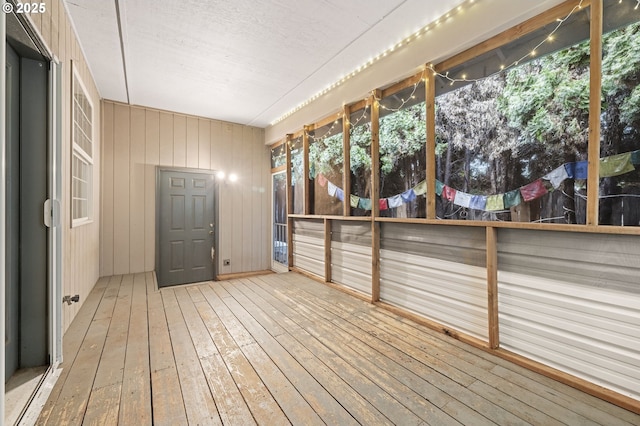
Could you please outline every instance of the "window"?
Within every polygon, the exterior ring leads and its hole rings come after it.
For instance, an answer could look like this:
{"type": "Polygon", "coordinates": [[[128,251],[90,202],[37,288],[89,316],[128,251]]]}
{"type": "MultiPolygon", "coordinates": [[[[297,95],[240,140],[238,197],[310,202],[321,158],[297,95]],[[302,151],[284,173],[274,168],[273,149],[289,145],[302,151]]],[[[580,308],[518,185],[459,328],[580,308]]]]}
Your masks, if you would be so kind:
{"type": "Polygon", "coordinates": [[[281,144],[271,148],[271,169],[278,169],[281,167],[286,166],[286,143],[281,143],[281,144]]]}
{"type": "Polygon", "coordinates": [[[384,98],[380,102],[379,140],[380,152],[380,216],[385,217],[410,218],[426,217],[426,199],[424,195],[426,190],[426,113],[424,81],[421,76],[418,82],[388,95],[383,93],[384,98]]]}
{"type": "Polygon", "coordinates": [[[640,226],[640,25],[636,2],[628,1],[622,2],[610,0],[604,3],[604,10],[602,82],[601,142],[600,149],[599,222],[602,225],[627,226],[640,226]]]}
{"type": "Polygon", "coordinates": [[[350,114],[349,120],[350,158],[350,206],[351,216],[371,216],[371,174],[371,113],[370,108],[367,104],[355,109],[350,114]]]}
{"type": "Polygon", "coordinates": [[[292,189],[291,193],[292,197],[293,214],[304,214],[304,165],[303,140],[302,136],[298,136],[289,141],[288,144],[290,150],[291,166],[291,181],[292,189]]]}
{"type": "Polygon", "coordinates": [[[436,81],[436,163],[436,214],[437,218],[581,224],[586,222],[587,167],[589,107],[589,7],[576,9],[551,38],[550,33],[558,24],[555,20],[540,29],[459,65],[443,71],[436,81]]]}
{"type": "Polygon", "coordinates": [[[341,117],[336,120],[308,131],[310,144],[309,151],[310,177],[312,179],[310,187],[312,204],[310,213],[318,215],[342,215],[344,198],[343,183],[343,121],[341,117]]]}
{"type": "Polygon", "coordinates": [[[76,226],[91,221],[92,215],[93,193],[92,195],[93,175],[93,109],[85,90],[78,76],[73,72],[72,101],[72,112],[73,126],[72,133],[73,137],[72,162],[72,225],[76,226]]]}

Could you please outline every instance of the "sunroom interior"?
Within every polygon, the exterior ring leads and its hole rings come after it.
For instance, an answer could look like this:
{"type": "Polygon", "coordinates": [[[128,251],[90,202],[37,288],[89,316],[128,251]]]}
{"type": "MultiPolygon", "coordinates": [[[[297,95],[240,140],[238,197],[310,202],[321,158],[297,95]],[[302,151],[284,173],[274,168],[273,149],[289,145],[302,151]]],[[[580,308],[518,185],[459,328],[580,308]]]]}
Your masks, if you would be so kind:
{"type": "Polygon", "coordinates": [[[373,2],[380,10],[363,12],[369,2],[267,2],[263,5],[154,2],[50,0],[29,4],[8,0],[4,8],[3,144],[2,292],[6,338],[2,353],[5,383],[1,405],[6,424],[207,424],[290,423],[489,424],[640,424],[640,0],[477,0],[373,2]],[[420,386],[434,386],[447,400],[440,400],[420,386]],[[434,381],[421,367],[454,382],[434,381]]]}

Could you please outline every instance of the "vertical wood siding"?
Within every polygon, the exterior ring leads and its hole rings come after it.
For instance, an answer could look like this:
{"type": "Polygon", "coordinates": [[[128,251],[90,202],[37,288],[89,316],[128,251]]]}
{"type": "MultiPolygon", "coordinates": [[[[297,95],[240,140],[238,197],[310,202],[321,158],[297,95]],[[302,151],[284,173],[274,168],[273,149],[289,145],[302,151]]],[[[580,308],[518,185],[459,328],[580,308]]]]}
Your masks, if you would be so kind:
{"type": "Polygon", "coordinates": [[[264,134],[262,129],[106,101],[102,105],[104,115],[103,132],[105,165],[102,176],[101,276],[151,271],[155,269],[156,166],[181,167],[223,171],[237,174],[238,182],[222,182],[219,187],[219,220],[218,227],[219,249],[217,254],[218,272],[222,274],[269,269],[269,235],[270,173],[269,150],[264,144],[264,134]],[[231,266],[222,266],[222,259],[231,259],[231,266]]]}
{"type": "Polygon", "coordinates": [[[320,277],[324,277],[325,272],[324,259],[324,222],[320,220],[311,220],[295,219],[293,222],[293,250],[294,266],[298,268],[314,274],[320,277]]]}
{"type": "Polygon", "coordinates": [[[636,399],[640,399],[640,263],[640,247],[637,236],[542,232],[536,231],[500,229],[498,233],[498,264],[500,340],[502,347],[636,399]]]}
{"type": "Polygon", "coordinates": [[[100,211],[101,139],[101,120],[100,97],[63,4],[61,0],[46,0],[45,4],[46,12],[41,14],[33,14],[29,17],[39,35],[50,50],[62,64],[62,180],[62,188],[64,200],[62,212],[63,234],[63,263],[62,290],[64,295],[80,294],[80,302],[70,305],[64,304],[62,309],[64,330],[65,332],[99,277],[99,235],[101,218],[100,211]],[[93,105],[93,155],[94,167],[93,194],[93,222],[71,229],[71,158],[72,146],[71,99],[72,63],[85,87],[93,105]]]}
{"type": "Polygon", "coordinates": [[[486,246],[484,229],[476,228],[445,226],[430,226],[406,224],[381,223],[380,276],[380,292],[381,300],[417,313],[437,322],[475,337],[488,342],[488,319],[486,277],[486,246]]]}
{"type": "Polygon", "coordinates": [[[331,231],[331,273],[332,281],[371,296],[371,250],[372,238],[370,222],[363,222],[333,221],[331,231]]]}

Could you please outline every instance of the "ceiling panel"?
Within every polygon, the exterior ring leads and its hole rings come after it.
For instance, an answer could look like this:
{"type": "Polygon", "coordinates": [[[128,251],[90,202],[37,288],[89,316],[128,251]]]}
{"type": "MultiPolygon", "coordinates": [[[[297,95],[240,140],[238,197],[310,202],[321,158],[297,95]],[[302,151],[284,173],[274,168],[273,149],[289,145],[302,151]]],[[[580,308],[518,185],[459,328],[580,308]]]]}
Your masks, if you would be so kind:
{"type": "Polygon", "coordinates": [[[114,0],[97,2],[93,0],[65,0],[101,95],[108,99],[263,127],[385,49],[459,4],[462,0],[277,0],[258,2],[254,0],[215,1],[187,0],[114,0]]]}

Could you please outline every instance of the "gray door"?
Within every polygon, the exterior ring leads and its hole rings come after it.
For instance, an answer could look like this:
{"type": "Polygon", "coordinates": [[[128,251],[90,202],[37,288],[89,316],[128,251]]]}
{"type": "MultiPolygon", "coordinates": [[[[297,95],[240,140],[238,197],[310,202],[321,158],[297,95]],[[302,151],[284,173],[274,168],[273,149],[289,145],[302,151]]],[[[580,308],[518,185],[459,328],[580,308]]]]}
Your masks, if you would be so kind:
{"type": "Polygon", "coordinates": [[[43,208],[47,195],[47,62],[23,57],[7,44],[6,104],[7,176],[6,249],[7,257],[6,261],[5,350],[5,380],[9,379],[16,369],[48,365],[48,352],[47,233],[43,220],[43,208]]]}
{"type": "Polygon", "coordinates": [[[212,280],[214,279],[214,201],[214,177],[210,174],[165,170],[159,170],[158,237],[159,246],[158,250],[157,271],[159,287],[165,286],[212,280]]]}
{"type": "Polygon", "coordinates": [[[9,378],[18,367],[19,363],[19,308],[20,304],[19,291],[19,275],[20,265],[19,261],[20,197],[19,163],[20,159],[19,150],[20,146],[19,81],[20,76],[19,67],[19,58],[13,49],[7,43],[6,48],[6,156],[6,174],[7,178],[6,189],[6,199],[7,203],[6,216],[6,273],[5,308],[5,381],[9,378]]]}

